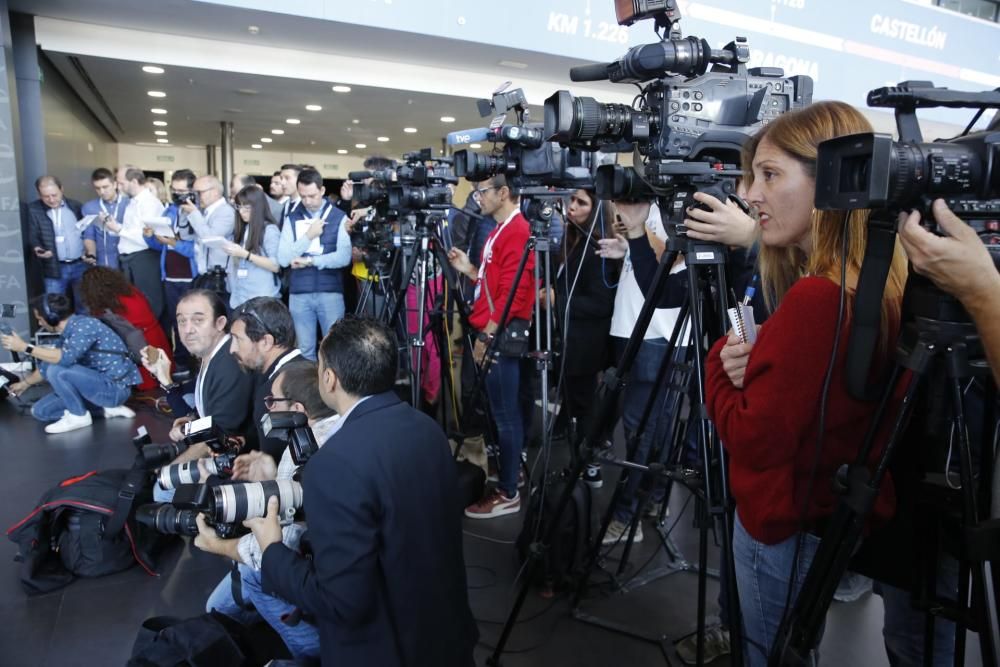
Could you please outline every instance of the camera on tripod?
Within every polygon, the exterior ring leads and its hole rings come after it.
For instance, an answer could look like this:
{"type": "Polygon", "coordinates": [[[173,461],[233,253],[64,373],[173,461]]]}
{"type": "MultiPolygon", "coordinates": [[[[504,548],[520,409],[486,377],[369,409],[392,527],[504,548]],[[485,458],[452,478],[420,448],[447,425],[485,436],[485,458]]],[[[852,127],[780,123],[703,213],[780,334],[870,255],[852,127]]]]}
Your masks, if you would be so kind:
{"type": "Polygon", "coordinates": [[[1000,108],[1000,93],[993,91],[978,93],[952,91],[925,81],[905,81],[896,86],[876,89],[868,92],[868,106],[895,108],[899,142],[886,134],[867,133],[845,136],[823,142],[818,147],[815,208],[840,210],[857,209],[921,210],[924,225],[937,232],[933,219],[926,215],[934,198],[943,198],[950,209],[973,226],[1000,266],[1000,133],[995,119],[993,129],[962,135],[952,139],[923,143],[915,109],[938,106],[973,108],[1000,108]]]}
{"type": "Polygon", "coordinates": [[[270,480],[268,481],[221,485],[212,487],[201,484],[185,484],[177,487],[173,500],[169,503],[153,503],[140,506],[136,512],[136,521],[161,533],[194,536],[198,534],[196,519],[197,514],[203,514],[208,524],[214,528],[220,537],[228,539],[247,532],[241,523],[247,519],[266,516],[268,499],[275,495],[279,500],[279,520],[291,520],[302,505],[302,488],[299,482],[291,480],[270,480]]]}
{"type": "Polygon", "coordinates": [[[481,116],[497,113],[489,127],[450,133],[449,143],[465,143],[473,140],[504,144],[503,148],[491,154],[484,154],[462,149],[455,153],[455,174],[472,182],[480,182],[496,175],[504,175],[515,192],[519,194],[532,194],[531,190],[539,190],[549,187],[572,189],[591,186],[592,181],[591,172],[592,156],[587,152],[561,146],[545,140],[542,124],[528,122],[529,114],[522,89],[506,90],[509,82],[493,93],[492,100],[482,99],[477,102],[481,116]],[[514,125],[502,123],[511,109],[515,111],[518,123],[514,125]]]}
{"type": "Polygon", "coordinates": [[[403,164],[396,164],[386,169],[374,171],[350,171],[348,177],[354,184],[353,205],[360,208],[372,206],[378,208],[385,218],[415,211],[438,210],[446,211],[451,204],[451,193],[447,185],[457,183],[457,179],[451,172],[451,158],[435,157],[430,147],[402,155],[403,164]]]}
{"type": "Polygon", "coordinates": [[[264,437],[283,439],[287,444],[293,460],[298,467],[303,465],[318,451],[319,447],[312,430],[308,425],[306,414],[300,412],[287,411],[283,412],[269,412],[264,414],[260,421],[264,437]]]}

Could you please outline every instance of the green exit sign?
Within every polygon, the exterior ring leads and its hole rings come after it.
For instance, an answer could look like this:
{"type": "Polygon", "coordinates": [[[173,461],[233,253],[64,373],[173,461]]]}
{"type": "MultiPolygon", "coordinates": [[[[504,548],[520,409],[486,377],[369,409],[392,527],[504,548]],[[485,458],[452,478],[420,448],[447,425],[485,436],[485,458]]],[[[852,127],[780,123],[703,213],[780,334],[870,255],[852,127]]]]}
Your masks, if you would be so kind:
{"type": "Polygon", "coordinates": [[[175,159],[173,155],[157,155],[157,162],[174,162],[175,159]]]}

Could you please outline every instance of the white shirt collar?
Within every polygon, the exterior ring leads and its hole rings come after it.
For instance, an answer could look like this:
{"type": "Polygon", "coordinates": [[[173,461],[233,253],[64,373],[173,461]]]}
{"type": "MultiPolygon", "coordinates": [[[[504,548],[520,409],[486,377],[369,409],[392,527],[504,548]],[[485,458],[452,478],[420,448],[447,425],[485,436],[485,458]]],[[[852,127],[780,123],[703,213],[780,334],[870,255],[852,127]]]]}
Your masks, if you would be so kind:
{"type": "Polygon", "coordinates": [[[342,427],[351,413],[362,403],[372,397],[370,396],[366,396],[361,398],[347,410],[333,426],[330,431],[328,438],[331,437],[339,431],[342,427]]]}

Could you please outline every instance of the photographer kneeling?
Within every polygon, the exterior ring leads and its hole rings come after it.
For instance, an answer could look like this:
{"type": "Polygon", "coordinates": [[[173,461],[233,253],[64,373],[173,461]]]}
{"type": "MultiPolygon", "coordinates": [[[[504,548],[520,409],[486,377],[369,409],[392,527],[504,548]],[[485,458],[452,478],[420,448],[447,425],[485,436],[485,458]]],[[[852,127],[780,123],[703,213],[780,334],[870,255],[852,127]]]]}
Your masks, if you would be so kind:
{"type": "MultiPolygon", "coordinates": [[[[818,211],[813,208],[817,146],[825,139],[872,130],[867,120],[848,104],[824,101],[784,115],[764,128],[742,148],[748,200],[758,211],[762,246],[759,259],[763,293],[774,310],[751,347],[732,334],[716,342],[705,362],[707,409],[730,456],[730,481],[737,508],[733,542],[733,553],[745,633],[747,665],[765,665],[787,604],[793,604],[815,554],[822,532],[838,501],[830,482],[840,465],[853,461],[878,405],[857,400],[848,394],[845,376],[849,319],[839,311],[842,279],[847,297],[844,313],[850,312],[867,238],[867,211],[818,211]]],[[[875,373],[891,365],[907,268],[902,252],[895,253],[881,306],[882,319],[875,373]]],[[[893,488],[884,483],[872,515],[885,521],[893,512],[893,488]]],[[[884,432],[870,455],[877,458],[885,442],[884,432]]]]}
{"type": "MultiPolygon", "coordinates": [[[[215,610],[242,622],[252,621],[255,615],[246,607],[250,605],[278,633],[295,658],[319,656],[319,636],[316,626],[306,621],[291,624],[285,621],[295,614],[296,607],[282,599],[262,592],[260,577],[261,551],[254,535],[248,534],[238,539],[221,539],[199,513],[196,519],[200,533],[193,543],[205,551],[229,558],[238,563],[237,572],[223,578],[206,603],[207,611],[215,610]],[[241,601],[237,600],[233,587],[239,587],[241,601]]],[[[316,364],[309,363],[292,366],[279,372],[274,379],[271,394],[264,401],[269,412],[293,412],[304,413],[317,443],[321,446],[329,436],[338,418],[337,414],[324,404],[319,391],[316,364]]],[[[231,480],[239,482],[257,482],[271,480],[292,480],[298,471],[290,448],[286,448],[278,465],[268,453],[253,451],[238,457],[234,462],[231,480]]],[[[282,543],[292,549],[297,549],[305,524],[289,522],[282,527],[282,543]]],[[[202,478],[207,477],[208,470],[201,470],[202,478]]]]}
{"type": "Polygon", "coordinates": [[[137,366],[130,360],[128,348],[120,336],[106,324],[93,317],[75,314],[70,298],[60,294],[45,294],[38,300],[33,312],[41,329],[60,334],[60,347],[35,346],[24,341],[15,333],[0,336],[0,345],[13,352],[25,353],[39,361],[39,367],[22,381],[11,385],[9,391],[16,396],[28,387],[47,379],[53,390],[32,406],[30,414],[40,421],[51,422],[45,428],[46,433],[56,434],[91,426],[92,417],[88,407],[100,407],[105,418],[134,417],[134,413],[123,405],[131,395],[132,387],[142,382],[137,366]]]}

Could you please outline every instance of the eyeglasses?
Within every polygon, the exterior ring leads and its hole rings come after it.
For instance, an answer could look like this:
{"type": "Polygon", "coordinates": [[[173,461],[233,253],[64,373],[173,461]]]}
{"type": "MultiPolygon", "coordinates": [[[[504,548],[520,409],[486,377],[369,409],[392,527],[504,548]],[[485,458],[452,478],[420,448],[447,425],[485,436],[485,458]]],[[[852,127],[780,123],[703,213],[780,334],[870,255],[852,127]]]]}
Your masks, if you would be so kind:
{"type": "Polygon", "coordinates": [[[490,186],[483,188],[477,188],[472,191],[474,197],[479,198],[486,192],[503,186],[490,186]]]}
{"type": "Polygon", "coordinates": [[[269,395],[264,398],[264,405],[267,410],[273,410],[276,403],[282,402],[293,403],[296,401],[290,398],[269,395]]]}

